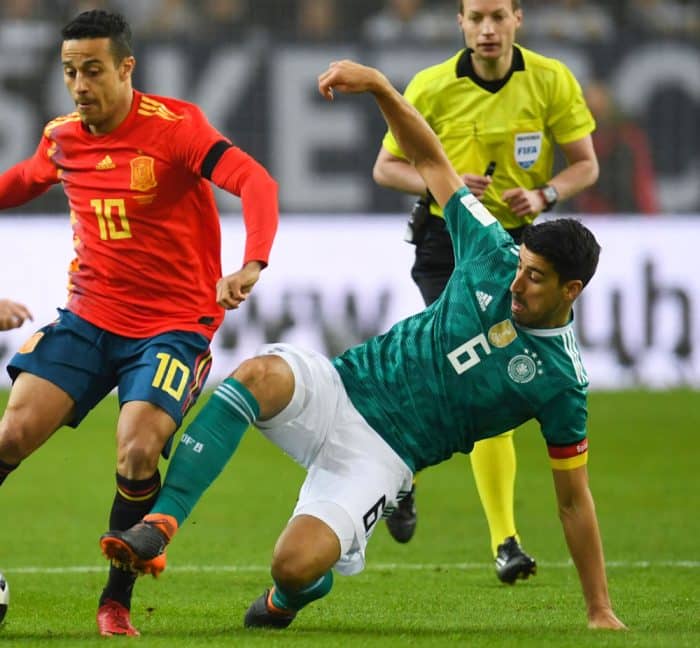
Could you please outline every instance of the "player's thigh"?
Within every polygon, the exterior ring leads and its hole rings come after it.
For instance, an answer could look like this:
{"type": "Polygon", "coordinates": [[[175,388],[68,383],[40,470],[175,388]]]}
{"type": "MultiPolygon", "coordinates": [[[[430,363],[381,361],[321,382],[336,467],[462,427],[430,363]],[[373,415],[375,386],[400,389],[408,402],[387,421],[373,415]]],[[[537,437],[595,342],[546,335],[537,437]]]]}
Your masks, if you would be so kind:
{"type": "Polygon", "coordinates": [[[341,557],[335,567],[340,573],[351,574],[363,570],[366,545],[379,520],[394,511],[400,498],[411,488],[412,474],[409,468],[387,443],[371,428],[349,401],[340,404],[336,422],[311,466],[300,492],[293,516],[308,515],[316,517],[333,530],[339,540],[341,557]]]}
{"type": "Polygon", "coordinates": [[[285,408],[275,416],[255,424],[265,436],[307,469],[319,452],[327,436],[334,426],[338,400],[345,393],[338,374],[328,359],[320,353],[304,350],[289,344],[272,344],[263,346],[259,351],[259,355],[275,355],[283,359],[289,366],[294,377],[294,388],[292,398],[285,408]]]}
{"type": "Polygon", "coordinates": [[[50,410],[61,423],[76,427],[91,409],[108,394],[116,384],[116,376],[108,353],[106,332],[68,311],[60,309],[58,319],[34,333],[22,346],[8,364],[8,372],[14,382],[21,373],[30,374],[52,384],[65,394],[72,403],[70,411],[66,412],[67,401],[57,392],[46,394],[28,388],[22,397],[40,411],[44,408],[50,410]]]}
{"type": "Polygon", "coordinates": [[[61,426],[65,424],[71,419],[74,408],[74,401],[66,392],[47,380],[23,371],[17,377],[12,387],[6,408],[0,421],[0,455],[7,463],[16,464],[26,458],[39,447],[61,426]]]}
{"type": "MultiPolygon", "coordinates": [[[[302,516],[311,516],[323,522],[337,538],[342,556],[336,566],[342,573],[357,573],[364,565],[364,549],[377,521],[397,505],[398,498],[411,488],[412,476],[410,469],[385,441],[371,428],[349,400],[339,375],[329,360],[319,353],[303,350],[291,345],[277,344],[264,346],[260,353],[271,353],[279,356],[289,364],[295,379],[294,394],[288,406],[276,416],[256,424],[261,432],[308,470],[292,519],[302,516]]],[[[322,537],[315,538],[310,534],[304,543],[297,543],[296,550],[303,553],[303,560],[312,561],[315,552],[325,551],[326,544],[322,537]]],[[[282,534],[280,550],[286,548],[286,534],[282,534]]],[[[296,528],[297,523],[292,520],[290,528],[296,528]]]]}
{"type": "MultiPolygon", "coordinates": [[[[120,406],[130,402],[141,401],[155,406],[166,413],[175,424],[175,429],[180,425],[186,413],[196,401],[207,379],[211,366],[211,355],[208,339],[197,333],[176,331],[161,334],[150,338],[138,339],[120,338],[114,341],[114,353],[119,362],[118,381],[118,390],[120,406]]],[[[146,415],[152,408],[139,408],[136,413],[146,415]]]]}

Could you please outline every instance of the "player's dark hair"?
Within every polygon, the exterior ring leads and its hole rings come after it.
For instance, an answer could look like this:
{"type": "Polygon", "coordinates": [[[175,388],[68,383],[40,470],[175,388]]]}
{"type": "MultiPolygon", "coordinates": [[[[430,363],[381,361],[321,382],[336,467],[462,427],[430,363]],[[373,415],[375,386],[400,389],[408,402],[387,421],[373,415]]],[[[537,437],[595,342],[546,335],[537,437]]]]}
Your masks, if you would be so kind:
{"type": "Polygon", "coordinates": [[[110,38],[110,47],[114,60],[118,64],[125,58],[133,55],[132,46],[132,35],[130,26],[121,14],[108,12],[103,10],[92,10],[81,13],[62,29],[61,33],[63,40],[74,40],[98,38],[110,38]]]}
{"type": "Polygon", "coordinates": [[[601,248],[592,232],[577,220],[570,218],[561,218],[530,225],[523,230],[522,242],[528,250],[545,258],[550,262],[559,276],[560,284],[573,280],[581,280],[585,287],[596,271],[601,248]]]}
{"type": "MultiPolygon", "coordinates": [[[[521,9],[521,4],[520,0],[511,0],[511,2],[512,10],[515,11],[521,9]]],[[[462,14],[463,12],[463,0],[457,0],[457,8],[459,13],[462,14]]]]}

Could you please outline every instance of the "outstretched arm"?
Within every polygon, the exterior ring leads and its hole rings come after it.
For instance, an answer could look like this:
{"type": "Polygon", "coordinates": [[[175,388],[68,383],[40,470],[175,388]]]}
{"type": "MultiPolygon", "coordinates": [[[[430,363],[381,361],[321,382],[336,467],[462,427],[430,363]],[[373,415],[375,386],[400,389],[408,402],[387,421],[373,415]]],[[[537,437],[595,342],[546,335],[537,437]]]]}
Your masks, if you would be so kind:
{"type": "Polygon", "coordinates": [[[375,68],[367,67],[351,61],[345,60],[332,63],[318,78],[319,90],[326,99],[333,100],[335,91],[352,94],[368,92],[373,95],[389,127],[402,150],[418,171],[438,203],[443,207],[458,188],[465,185],[452,167],[436,135],[421,115],[392,85],[384,75],[375,68]]]}
{"type": "Polygon", "coordinates": [[[554,481],[559,510],[559,514],[570,553],[579,575],[587,608],[589,628],[625,629],[624,625],[615,615],[609,598],[602,545],[594,503],[588,484],[587,467],[585,465],[569,470],[553,470],[554,481]]]}

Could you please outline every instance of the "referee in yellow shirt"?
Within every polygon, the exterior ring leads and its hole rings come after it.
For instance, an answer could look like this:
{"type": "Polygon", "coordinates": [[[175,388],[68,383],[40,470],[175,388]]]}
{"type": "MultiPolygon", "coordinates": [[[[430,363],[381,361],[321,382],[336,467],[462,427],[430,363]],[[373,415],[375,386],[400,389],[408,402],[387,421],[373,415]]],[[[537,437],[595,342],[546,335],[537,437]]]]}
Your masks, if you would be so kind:
{"type": "MultiPolygon", "coordinates": [[[[519,243],[523,228],[539,215],[594,183],[598,176],[598,164],[591,137],[595,124],[575,77],[564,64],[514,44],[516,33],[523,20],[520,0],[458,0],[458,22],[467,47],[447,60],[418,72],[406,88],[405,96],[427,120],[439,138],[451,162],[471,190],[519,243]],[[552,176],[555,143],[561,149],[568,164],[559,174],[552,176]]],[[[373,170],[374,181],[383,186],[422,196],[411,214],[407,239],[416,244],[416,259],[411,273],[427,305],[437,300],[454,268],[452,247],[439,206],[426,195],[426,186],[389,131],[384,139],[373,170]]],[[[511,583],[535,573],[536,562],[522,550],[515,524],[513,506],[516,463],[512,431],[477,443],[470,456],[477,487],[488,522],[497,575],[501,581],[511,583]]],[[[415,488],[387,522],[392,535],[398,542],[409,542],[416,528],[415,488]]]]}

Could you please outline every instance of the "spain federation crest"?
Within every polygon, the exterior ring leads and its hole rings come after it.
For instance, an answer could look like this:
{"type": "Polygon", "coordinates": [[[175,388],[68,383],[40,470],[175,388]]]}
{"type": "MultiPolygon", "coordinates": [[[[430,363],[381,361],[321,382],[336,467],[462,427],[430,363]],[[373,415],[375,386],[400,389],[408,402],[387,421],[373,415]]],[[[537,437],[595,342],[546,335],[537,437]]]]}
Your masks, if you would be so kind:
{"type": "Polygon", "coordinates": [[[147,191],[157,186],[157,182],[155,174],[155,162],[154,158],[147,156],[139,156],[134,158],[130,161],[131,171],[131,180],[130,189],[138,191],[147,191]]]}
{"type": "Polygon", "coordinates": [[[524,169],[528,169],[534,165],[539,157],[542,147],[543,136],[541,132],[532,132],[530,133],[518,133],[515,135],[514,148],[514,154],[517,164],[524,169]]]}

